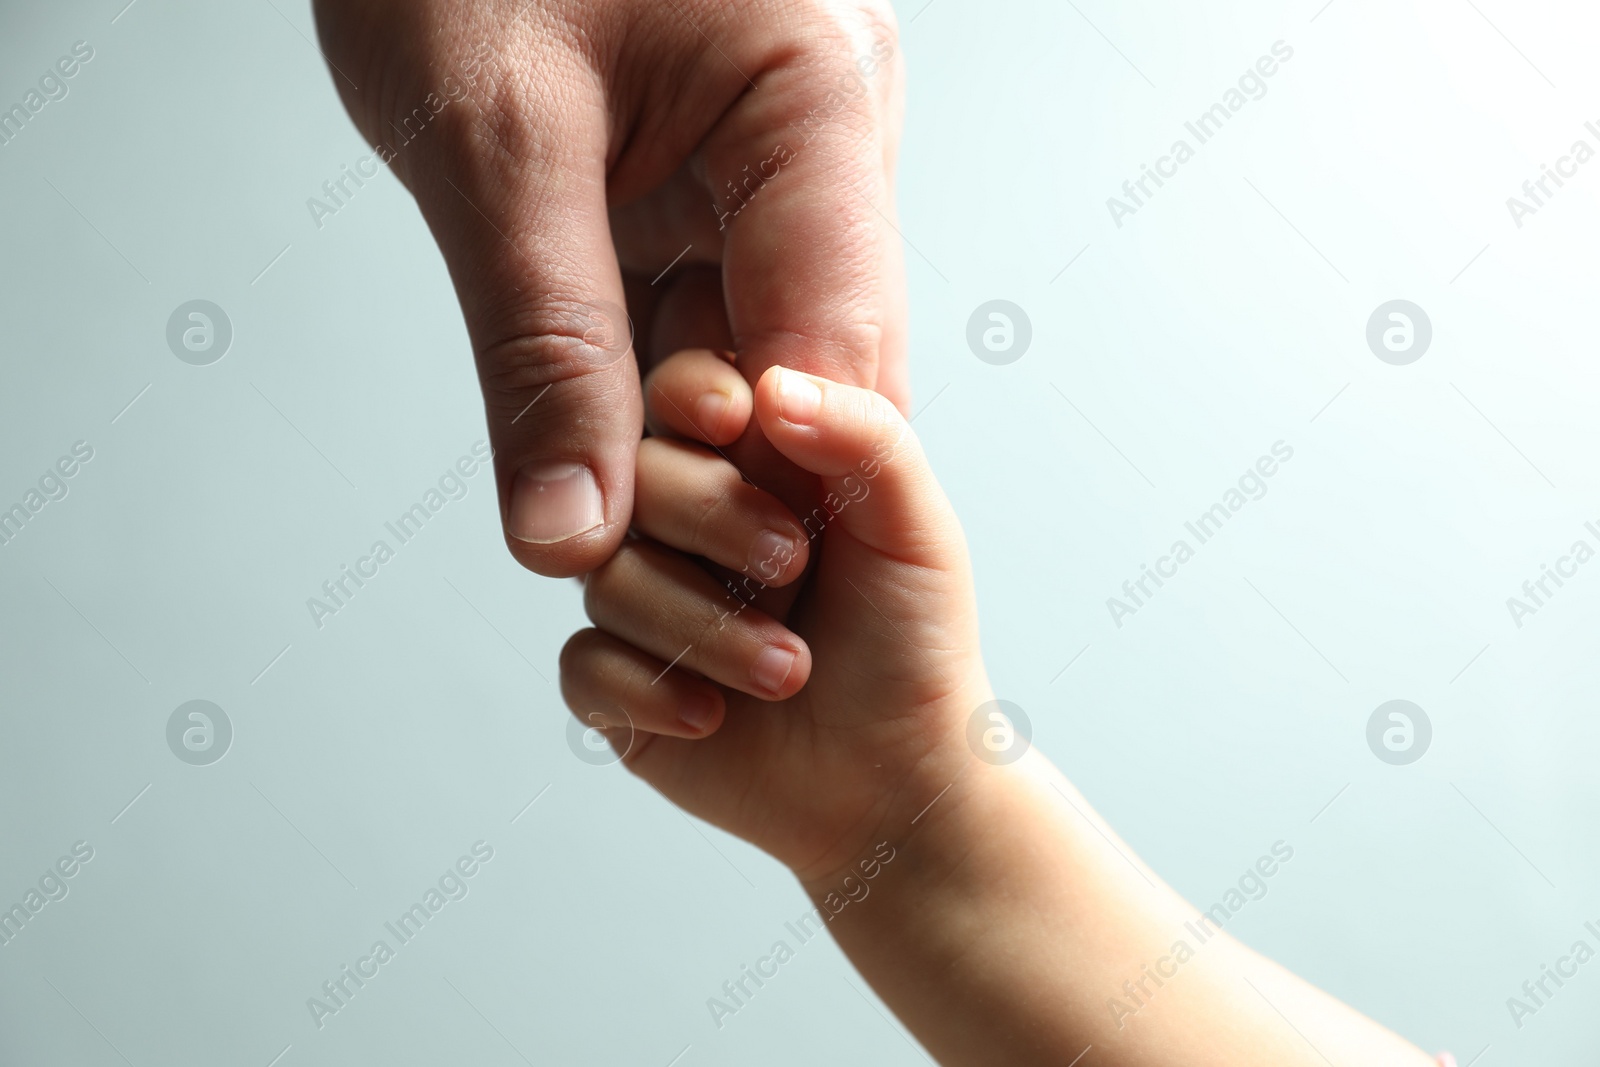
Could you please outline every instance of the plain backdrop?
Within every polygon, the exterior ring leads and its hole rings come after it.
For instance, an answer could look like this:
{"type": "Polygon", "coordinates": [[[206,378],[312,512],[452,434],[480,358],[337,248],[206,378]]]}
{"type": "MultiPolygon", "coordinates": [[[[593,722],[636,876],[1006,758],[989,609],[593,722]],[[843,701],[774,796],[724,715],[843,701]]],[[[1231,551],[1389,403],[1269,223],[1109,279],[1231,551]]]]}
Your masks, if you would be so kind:
{"type": "MultiPolygon", "coordinates": [[[[899,9],[909,97],[898,201],[911,293],[916,426],[965,522],[976,561],[987,659],[999,695],[1024,707],[1044,748],[1154,868],[1206,908],[1279,840],[1295,855],[1229,926],[1242,938],[1421,1044],[1490,1065],[1581,1062],[1600,1041],[1600,962],[1588,964],[1520,1027],[1505,1003],[1600,921],[1596,767],[1600,563],[1588,563],[1520,621],[1506,604],[1600,520],[1593,302],[1600,160],[1584,165],[1519,225],[1506,204],[1600,120],[1596,17],[1578,5],[1492,0],[914,2],[899,9]],[[1281,440],[1294,456],[1134,614],[1115,621],[1106,603],[1281,440]],[[1150,166],[1280,40],[1294,54],[1134,215],[1115,218],[1106,201],[1150,166]],[[1368,717],[1395,698],[1425,709],[1433,739],[1420,761],[1390,766],[1368,748],[1368,717]],[[966,337],[974,309],[997,298],[1019,306],[1032,326],[1028,350],[1004,366],[977,358],[966,337]],[[1407,366],[1379,360],[1366,341],[1373,310],[1396,298],[1424,309],[1432,344],[1407,366]]],[[[443,264],[407,193],[385,173],[318,226],[306,201],[368,151],[337,102],[302,1],[99,0],[0,8],[0,105],[10,107],[81,40],[94,56],[0,153],[0,508],[19,503],[78,441],[94,454],[0,555],[0,906],[18,902],[80,840],[95,854],[0,952],[0,1064],[605,1064],[921,1064],[925,1058],[826,939],[813,940],[720,1029],[705,1004],[808,906],[784,870],[745,844],[683,816],[619,769],[578,759],[554,682],[558,647],[582,622],[577,586],[524,573],[503,550],[489,474],[480,472],[333,617],[316,626],[305,604],[487,435],[467,343],[443,264]],[[494,857],[337,1015],[316,1026],[305,1004],[480,840],[494,857]],[[166,342],[173,310],[199,298],[222,307],[234,332],[226,357],[205,367],[179,360],[166,342]],[[234,732],[224,759],[195,767],[168,747],[168,719],[191,699],[222,707],[234,732]]]]}

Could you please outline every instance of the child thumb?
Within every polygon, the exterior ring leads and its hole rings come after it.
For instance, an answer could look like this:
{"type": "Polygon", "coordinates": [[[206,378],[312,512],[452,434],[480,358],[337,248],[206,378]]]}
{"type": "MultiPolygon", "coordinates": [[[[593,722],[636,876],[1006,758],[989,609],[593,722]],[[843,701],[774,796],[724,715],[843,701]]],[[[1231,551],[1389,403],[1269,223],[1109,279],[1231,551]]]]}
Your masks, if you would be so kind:
{"type": "Polygon", "coordinates": [[[757,381],[754,410],[764,435],[780,453],[801,468],[822,478],[823,500],[810,514],[797,517],[813,537],[834,524],[869,548],[900,561],[941,570],[952,568],[963,558],[964,544],[954,513],[905,418],[890,401],[874,391],[775,366],[757,381]]]}

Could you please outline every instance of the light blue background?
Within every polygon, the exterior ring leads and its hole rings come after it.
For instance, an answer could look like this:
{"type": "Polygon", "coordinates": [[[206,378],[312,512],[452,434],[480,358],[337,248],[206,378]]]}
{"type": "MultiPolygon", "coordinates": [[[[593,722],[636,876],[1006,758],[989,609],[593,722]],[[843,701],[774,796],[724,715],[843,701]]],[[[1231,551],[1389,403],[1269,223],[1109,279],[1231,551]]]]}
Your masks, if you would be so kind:
{"type": "MultiPolygon", "coordinates": [[[[1593,308],[1600,162],[1590,164],[1519,230],[1504,203],[1600,116],[1596,18],[1573,5],[1482,0],[1149,3],[939,1],[900,9],[909,98],[899,197],[911,289],[917,425],[966,524],[977,564],[988,662],[1000,695],[1027,708],[1040,744],[1158,872],[1206,907],[1280,837],[1297,854],[1232,927],[1244,939],[1418,1042],[1490,1064],[1583,1062],[1600,1040],[1600,963],[1591,964],[1519,1032],[1504,1002],[1600,918],[1596,768],[1600,564],[1590,564],[1519,630],[1504,602],[1600,517],[1593,308]],[[1144,609],[1117,629],[1104,603],[1281,438],[1295,457],[1144,609]],[[1118,229],[1104,204],[1281,39],[1295,56],[1147,206],[1118,229]],[[1364,344],[1367,316],[1393,297],[1416,301],[1432,316],[1433,347],[1407,368],[1380,363],[1364,344]],[[1367,715],[1397,696],[1426,708],[1436,737],[1419,764],[1390,768],[1365,747],[1367,715]],[[1024,359],[995,368],[966,349],[967,315],[994,297],[1025,307],[1035,335],[1024,359]]],[[[96,856],[0,955],[0,1064],[465,1064],[924,1063],[828,941],[812,941],[721,1031],[704,1004],[807,906],[783,869],[739,841],[688,820],[622,772],[575,759],[554,681],[559,645],[582,622],[576,587],[522,572],[503,551],[487,472],[319,631],[304,603],[486,434],[464,332],[442,262],[407,194],[385,175],[317,230],[305,200],[367,150],[338,105],[303,2],[4,5],[0,103],[9,106],[78,39],[96,56],[0,155],[0,508],[17,501],[78,439],[96,456],[0,556],[0,905],[13,902],[78,839],[96,856]],[[496,852],[456,901],[319,1032],[304,1004],[478,839],[496,852]],[[198,697],[225,707],[237,733],[225,760],[199,769],[174,759],[163,734],[172,709],[198,697]],[[194,297],[225,307],[236,337],[221,363],[193,368],[166,349],[167,316],[194,297]]]]}

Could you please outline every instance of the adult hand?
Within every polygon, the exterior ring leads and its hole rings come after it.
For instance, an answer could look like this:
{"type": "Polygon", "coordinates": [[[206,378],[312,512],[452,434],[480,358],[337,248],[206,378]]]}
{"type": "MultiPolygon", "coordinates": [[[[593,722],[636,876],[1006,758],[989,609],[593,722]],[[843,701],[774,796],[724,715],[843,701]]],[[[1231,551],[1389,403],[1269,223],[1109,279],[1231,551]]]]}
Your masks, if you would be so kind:
{"type": "MultiPolygon", "coordinates": [[[[892,179],[901,109],[901,78],[893,14],[886,0],[363,0],[314,0],[319,35],[347,109],[381,158],[413,193],[448,265],[464,313],[483,389],[508,547],[525,566],[552,577],[587,573],[612,555],[629,526],[642,407],[627,306],[643,358],[695,345],[730,349],[752,382],[774,363],[881,390],[903,408],[906,402],[903,264],[893,218],[892,179]]],[[[805,491],[763,441],[746,441],[731,452],[741,468],[791,502],[805,491]]],[[[715,396],[685,417],[714,418],[715,396]]]]}

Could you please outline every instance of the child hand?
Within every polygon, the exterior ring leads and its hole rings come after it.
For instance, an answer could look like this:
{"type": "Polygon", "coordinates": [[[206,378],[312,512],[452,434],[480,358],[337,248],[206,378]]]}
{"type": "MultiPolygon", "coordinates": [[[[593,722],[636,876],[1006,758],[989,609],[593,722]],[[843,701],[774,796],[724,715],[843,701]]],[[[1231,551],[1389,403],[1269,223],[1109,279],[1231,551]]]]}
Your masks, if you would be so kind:
{"type": "Polygon", "coordinates": [[[747,483],[719,451],[661,436],[640,444],[632,539],[586,581],[585,607],[596,628],[574,634],[560,657],[563,694],[579,719],[606,730],[629,768],[682,808],[762,847],[808,881],[829,876],[867,851],[891,818],[899,833],[944,785],[971,712],[991,697],[979,654],[975,602],[964,537],[907,423],[891,403],[874,392],[779,368],[768,370],[752,391],[731,365],[700,349],[677,354],[654,373],[646,391],[653,426],[724,445],[741,435],[752,412],[776,451],[820,480],[822,506],[799,518],[774,497],[747,483]],[[765,587],[793,584],[814,552],[819,555],[798,596],[776,619],[749,602],[765,587]]]}
{"type": "MultiPolygon", "coordinates": [[[[954,1067],[1053,1067],[1082,1060],[1133,1067],[1182,1062],[1200,1067],[1433,1066],[1419,1050],[1251,951],[1157,879],[1034,747],[995,764],[967,749],[967,722],[991,696],[980,658],[971,578],[961,531],[905,421],[887,401],[869,391],[773,367],[751,391],[730,365],[706,351],[677,354],[646,383],[653,426],[723,446],[740,437],[752,414],[772,448],[819,480],[824,507],[798,519],[774,497],[747,484],[717,451],[659,437],[640,443],[633,539],[586,582],[587,608],[597,627],[574,636],[562,655],[562,689],[581,720],[637,727],[613,733],[629,767],[680,806],[766,849],[796,872],[827,928],[858,970],[938,1062],[954,1067]],[[874,893],[835,901],[857,862],[874,893]],[[882,841],[896,846],[875,869],[863,858],[882,841]],[[763,580],[780,587],[753,598],[778,617],[745,604],[763,580]],[[785,533],[799,542],[791,552],[776,551],[773,538],[785,533]],[[712,572],[735,576],[736,597],[712,572]]],[[[713,1020],[732,1007],[708,999],[713,1020]]]]}

